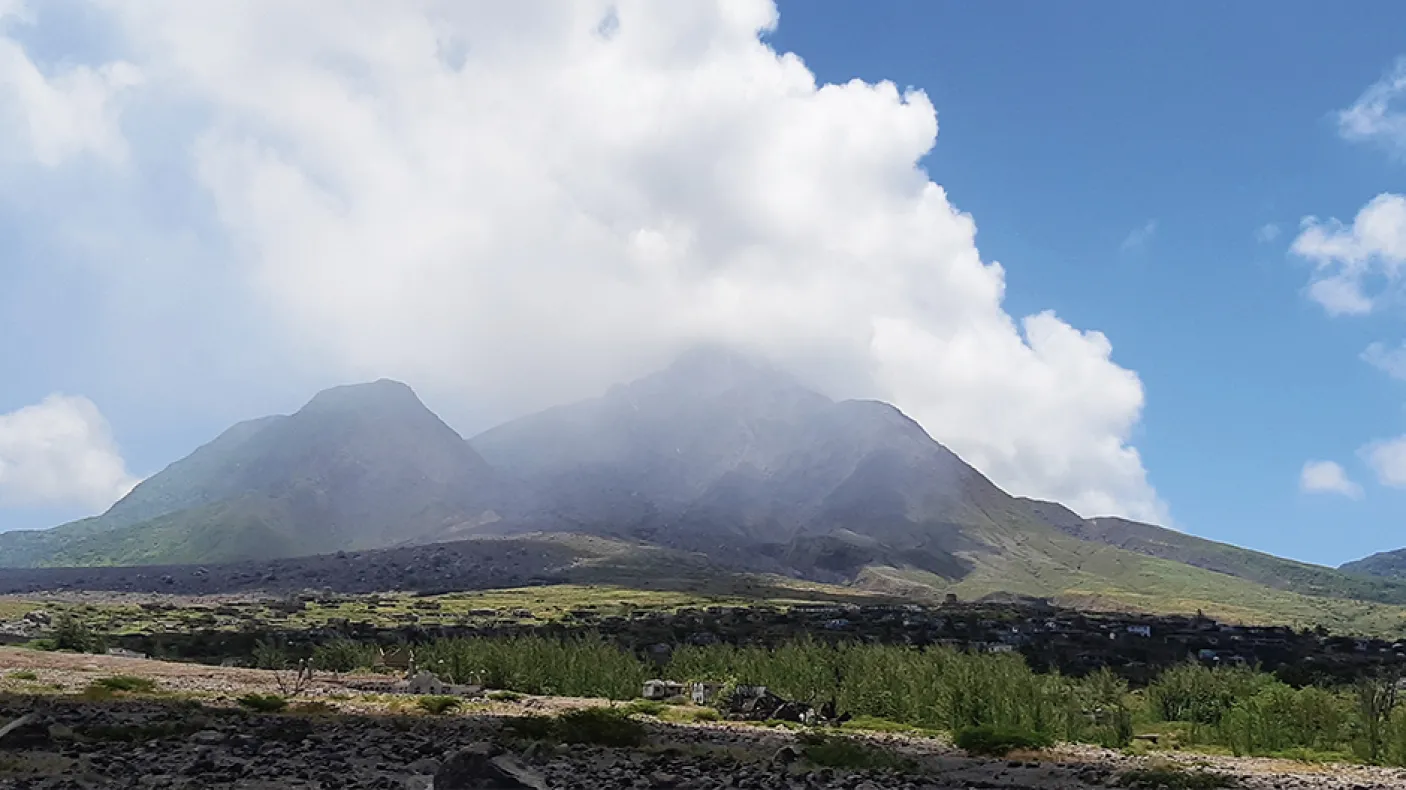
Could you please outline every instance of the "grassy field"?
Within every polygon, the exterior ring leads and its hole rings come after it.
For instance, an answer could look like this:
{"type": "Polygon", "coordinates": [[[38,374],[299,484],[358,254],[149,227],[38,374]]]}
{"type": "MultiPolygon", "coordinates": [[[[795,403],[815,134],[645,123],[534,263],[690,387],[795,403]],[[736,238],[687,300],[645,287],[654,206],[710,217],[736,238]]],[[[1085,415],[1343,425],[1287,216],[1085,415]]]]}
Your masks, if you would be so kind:
{"type": "Polygon", "coordinates": [[[872,588],[915,594],[923,588],[933,593],[954,593],[966,601],[1001,592],[1049,598],[1057,604],[1076,608],[1178,614],[1202,613],[1225,622],[1311,627],[1321,625],[1336,632],[1395,637],[1406,635],[1406,606],[1306,594],[1270,587],[1239,577],[1111,547],[1071,540],[1059,535],[1031,533],[1006,542],[997,552],[972,553],[973,570],[958,583],[931,574],[891,568],[870,568],[861,581],[872,588]]]}

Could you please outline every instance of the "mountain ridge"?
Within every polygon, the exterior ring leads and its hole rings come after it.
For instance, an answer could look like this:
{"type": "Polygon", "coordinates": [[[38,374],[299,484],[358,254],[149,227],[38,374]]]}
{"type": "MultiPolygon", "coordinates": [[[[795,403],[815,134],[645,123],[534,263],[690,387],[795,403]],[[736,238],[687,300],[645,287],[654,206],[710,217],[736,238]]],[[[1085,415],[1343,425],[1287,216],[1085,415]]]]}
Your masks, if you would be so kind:
{"type": "Polygon", "coordinates": [[[938,442],[899,409],[880,401],[831,400],[773,364],[724,350],[708,349],[680,356],[671,366],[593,397],[512,420],[465,440],[423,405],[407,385],[387,380],[324,390],[293,414],[242,422],[145,481],[104,515],[41,532],[0,534],[0,565],[85,565],[244,561],[546,532],[565,532],[703,557],[739,572],[779,574],[825,582],[980,595],[1002,592],[1144,606],[1217,606],[1303,618],[1324,610],[1336,617],[1406,618],[1406,582],[1343,573],[1124,519],[1083,517],[1059,504],[1011,496],[938,442]]]}

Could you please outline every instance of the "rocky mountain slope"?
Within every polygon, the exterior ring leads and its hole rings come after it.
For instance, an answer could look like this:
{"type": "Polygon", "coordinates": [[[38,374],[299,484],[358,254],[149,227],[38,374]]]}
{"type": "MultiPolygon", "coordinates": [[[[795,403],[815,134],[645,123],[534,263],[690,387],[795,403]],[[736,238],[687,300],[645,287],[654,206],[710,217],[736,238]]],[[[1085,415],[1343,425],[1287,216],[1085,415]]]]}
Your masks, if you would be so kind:
{"type": "MultiPolygon", "coordinates": [[[[998,592],[1059,598],[1066,603],[1183,611],[1205,608],[1229,619],[1344,622],[1370,620],[1370,630],[1398,627],[1406,618],[1406,580],[1375,578],[1294,562],[1145,524],[1109,518],[1087,519],[1057,504],[1013,497],[1000,489],[891,405],[870,401],[833,401],[767,363],[726,351],[703,349],[683,356],[668,368],[590,399],[514,420],[465,441],[421,404],[407,386],[387,381],[328,390],[294,415],[242,423],[141,485],[104,515],[47,531],[0,535],[0,565],[14,567],[258,562],[343,551],[368,551],[497,535],[524,537],[545,532],[595,536],[628,553],[672,552],[736,571],[780,574],[901,594],[951,592],[970,598],[998,592]]],[[[671,571],[667,561],[652,567],[657,576],[671,571]]]]}
{"type": "Polygon", "coordinates": [[[0,533],[0,566],[193,563],[297,556],[354,549],[379,548],[475,529],[523,506],[519,493],[495,473],[462,438],[423,405],[408,386],[385,380],[323,391],[294,415],[269,417],[240,424],[142,483],[102,515],[45,531],[0,533]]]}

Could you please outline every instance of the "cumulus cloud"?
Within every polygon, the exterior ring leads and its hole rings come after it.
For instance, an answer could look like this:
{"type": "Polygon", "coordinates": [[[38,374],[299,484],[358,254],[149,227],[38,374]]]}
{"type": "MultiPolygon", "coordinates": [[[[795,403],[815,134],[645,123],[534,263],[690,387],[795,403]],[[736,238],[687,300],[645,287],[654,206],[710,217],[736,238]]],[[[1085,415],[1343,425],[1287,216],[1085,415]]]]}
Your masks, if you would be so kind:
{"type": "Polygon", "coordinates": [[[1370,201],[1358,213],[1349,226],[1336,219],[1322,221],[1315,217],[1304,218],[1300,233],[1291,246],[1293,253],[1313,263],[1314,270],[1307,294],[1331,315],[1359,315],[1371,312],[1383,298],[1391,295],[1399,284],[1406,259],[1406,196],[1384,192],[1370,201]]]}
{"type": "Polygon", "coordinates": [[[1157,231],[1157,223],[1155,219],[1150,219],[1141,226],[1133,230],[1125,237],[1120,246],[1124,252],[1142,248],[1150,241],[1157,231]]]}
{"type": "Polygon", "coordinates": [[[1399,156],[1406,155],[1406,100],[1406,56],[1397,60],[1392,68],[1370,87],[1348,108],[1338,113],[1339,132],[1345,139],[1379,144],[1399,156]]]}
{"type": "Polygon", "coordinates": [[[190,174],[206,193],[257,308],[348,376],[395,375],[455,396],[475,414],[501,418],[596,392],[621,378],[646,372],[697,341],[729,341],[777,359],[841,395],[890,399],[1001,485],[1021,494],[1059,499],[1082,511],[1164,521],[1167,515],[1130,440],[1144,402],[1139,378],[1113,361],[1109,339],[1042,313],[1017,320],[1003,310],[1004,270],[978,254],[975,223],[918,164],[937,141],[937,112],[924,92],[878,83],[819,84],[799,56],[775,51],[762,37],[779,22],[771,0],[722,2],[410,3],[256,0],[237,3],[95,0],[120,30],[123,57],[143,74],[140,111],[196,107],[201,119],[188,138],[190,174]]]}
{"type": "Polygon", "coordinates": [[[1394,348],[1379,342],[1373,342],[1361,354],[1362,359],[1393,378],[1406,381],[1406,342],[1394,348]]]}
{"type": "Polygon", "coordinates": [[[1406,488],[1406,435],[1392,439],[1376,441],[1362,448],[1361,454],[1374,471],[1379,482],[1384,485],[1397,488],[1406,488]]]}
{"type": "Polygon", "coordinates": [[[1341,465],[1331,461],[1309,461],[1304,464],[1300,477],[1300,490],[1307,493],[1332,493],[1355,499],[1361,498],[1363,494],[1361,486],[1351,480],[1341,465]]]}
{"type": "Polygon", "coordinates": [[[0,416],[0,505],[81,506],[96,510],[104,509],[131,490],[138,481],[126,471],[125,465],[114,444],[107,422],[96,406],[87,398],[54,394],[39,403],[0,416]]]}
{"type": "Polygon", "coordinates": [[[83,153],[118,163],[126,156],[126,147],[119,125],[120,101],[124,93],[141,82],[141,72],[129,62],[114,61],[95,68],[83,65],[64,64],[46,74],[26,53],[22,46],[6,31],[15,26],[34,23],[35,17],[21,0],[0,0],[0,159],[24,151],[41,164],[52,167],[83,153]]]}

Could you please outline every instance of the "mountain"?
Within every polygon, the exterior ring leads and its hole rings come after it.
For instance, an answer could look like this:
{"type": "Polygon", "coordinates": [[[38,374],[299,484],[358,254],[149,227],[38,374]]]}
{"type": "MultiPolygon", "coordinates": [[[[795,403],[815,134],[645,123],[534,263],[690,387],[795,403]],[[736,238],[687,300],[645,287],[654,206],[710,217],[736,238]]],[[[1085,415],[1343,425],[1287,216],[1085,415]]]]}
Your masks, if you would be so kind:
{"type": "MultiPolygon", "coordinates": [[[[452,541],[509,539],[533,547],[545,532],[611,546],[612,561],[591,570],[593,579],[640,582],[678,572],[685,557],[733,572],[773,574],[903,596],[1015,594],[1050,598],[1071,606],[1205,613],[1231,620],[1330,625],[1339,629],[1390,633],[1406,622],[1406,580],[1376,578],[1295,562],[1146,524],[1113,518],[1085,518],[1058,504],[1009,496],[891,404],[861,400],[832,401],[774,365],[712,347],[685,354],[664,370],[612,388],[603,395],[512,420],[464,442],[404,385],[386,381],[327,390],[294,414],[242,423],[143,483],[103,515],[46,531],[0,534],[0,565],[25,567],[254,562],[321,554],[335,557],[306,566],[340,568],[337,552],[377,551],[452,541]]],[[[547,565],[562,573],[590,554],[567,554],[547,565]]]]}
{"type": "Polygon", "coordinates": [[[1008,591],[1097,606],[1213,612],[1233,619],[1347,623],[1400,628],[1406,584],[1360,578],[1124,519],[1084,518],[1057,504],[1012,497],[929,436],[923,428],[890,405],[869,401],[832,401],[769,364],[710,348],[685,355],[668,368],[595,398],[510,421],[470,440],[489,464],[539,493],[541,505],[571,520],[575,530],[699,552],[738,567],[903,592],[950,591],[968,598],[1008,591]]]}
{"type": "Polygon", "coordinates": [[[1364,558],[1346,563],[1340,566],[1339,570],[1345,573],[1382,578],[1406,580],[1406,548],[1391,551],[1376,553],[1364,558]]]}
{"type": "Polygon", "coordinates": [[[141,484],[102,515],[45,531],[0,533],[0,563],[7,566],[193,563],[282,557],[390,546],[472,530],[494,521],[516,505],[512,491],[460,436],[429,411],[406,384],[384,380],[367,384],[339,387],[319,393],[297,413],[243,422],[141,484]]]}
{"type": "Polygon", "coordinates": [[[1346,564],[1339,570],[1281,558],[1272,555],[1198,537],[1174,530],[1120,518],[1107,517],[1084,519],[1058,503],[1024,499],[1038,516],[1067,534],[1085,541],[1095,542],[1240,578],[1270,587],[1314,596],[1406,604],[1406,584],[1371,578],[1346,564]]]}

